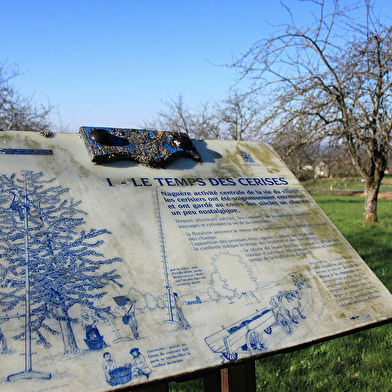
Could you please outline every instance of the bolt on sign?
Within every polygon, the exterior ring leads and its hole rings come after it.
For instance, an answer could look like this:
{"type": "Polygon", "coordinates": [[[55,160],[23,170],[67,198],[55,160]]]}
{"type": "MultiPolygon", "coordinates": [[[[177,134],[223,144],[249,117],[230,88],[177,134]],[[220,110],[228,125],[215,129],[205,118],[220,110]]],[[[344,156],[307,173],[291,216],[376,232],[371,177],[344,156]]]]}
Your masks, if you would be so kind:
{"type": "Polygon", "coordinates": [[[222,366],[248,358],[255,358],[388,322],[392,319],[392,296],[325,215],[273,150],[266,144],[254,142],[190,140],[186,135],[148,130],[82,127],[77,134],[55,134],[44,137],[38,133],[9,131],[0,133],[0,332],[1,351],[0,390],[5,391],[71,390],[86,391],[106,391],[145,384],[222,366]]]}

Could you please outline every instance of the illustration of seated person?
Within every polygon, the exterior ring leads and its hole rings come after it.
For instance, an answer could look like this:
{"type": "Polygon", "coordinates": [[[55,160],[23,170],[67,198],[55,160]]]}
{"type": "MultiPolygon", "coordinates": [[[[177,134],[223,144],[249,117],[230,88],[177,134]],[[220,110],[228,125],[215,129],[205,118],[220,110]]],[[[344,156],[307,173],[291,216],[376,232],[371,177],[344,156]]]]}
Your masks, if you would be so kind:
{"type": "Polygon", "coordinates": [[[139,337],[138,328],[138,324],[135,313],[136,311],[136,300],[131,299],[125,296],[118,296],[113,298],[118,306],[118,310],[123,313],[122,321],[124,325],[128,325],[132,332],[134,338],[136,341],[139,337]]]}
{"type": "Polygon", "coordinates": [[[85,331],[86,337],[84,340],[86,344],[90,350],[99,350],[103,348],[108,347],[107,346],[96,325],[98,321],[95,317],[86,312],[82,312],[81,316],[81,320],[82,326],[85,331]]]}
{"type": "Polygon", "coordinates": [[[114,386],[118,385],[125,384],[131,381],[132,377],[132,369],[128,367],[117,367],[117,366],[114,360],[112,360],[110,352],[105,352],[103,355],[104,360],[102,366],[105,376],[106,381],[110,386],[114,386]]]}
{"type": "Polygon", "coordinates": [[[111,373],[117,368],[116,363],[111,359],[111,355],[108,351],[103,354],[104,361],[102,365],[107,383],[112,386],[116,385],[112,379],[113,377],[111,373]]]}
{"type": "Polygon", "coordinates": [[[151,370],[148,365],[146,360],[142,354],[140,352],[138,348],[134,348],[130,350],[130,354],[132,355],[131,361],[125,365],[125,367],[130,368],[132,373],[132,379],[137,378],[144,376],[148,379],[152,371],[151,370]]]}

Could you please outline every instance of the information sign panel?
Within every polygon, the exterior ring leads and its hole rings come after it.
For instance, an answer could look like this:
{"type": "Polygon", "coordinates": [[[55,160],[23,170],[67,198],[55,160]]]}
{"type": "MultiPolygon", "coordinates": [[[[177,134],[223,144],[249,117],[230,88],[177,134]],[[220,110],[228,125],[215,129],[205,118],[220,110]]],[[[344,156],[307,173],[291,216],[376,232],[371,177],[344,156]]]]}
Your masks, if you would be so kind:
{"type": "Polygon", "coordinates": [[[2,391],[77,390],[103,391],[151,382],[219,366],[223,364],[299,346],[388,321],[392,316],[392,296],[328,219],[272,149],[263,143],[226,141],[193,141],[202,162],[183,156],[163,168],[151,168],[128,160],[99,165],[92,162],[80,137],[75,134],[56,134],[51,139],[27,132],[0,132],[0,302],[1,354],[0,387],[2,391]]]}

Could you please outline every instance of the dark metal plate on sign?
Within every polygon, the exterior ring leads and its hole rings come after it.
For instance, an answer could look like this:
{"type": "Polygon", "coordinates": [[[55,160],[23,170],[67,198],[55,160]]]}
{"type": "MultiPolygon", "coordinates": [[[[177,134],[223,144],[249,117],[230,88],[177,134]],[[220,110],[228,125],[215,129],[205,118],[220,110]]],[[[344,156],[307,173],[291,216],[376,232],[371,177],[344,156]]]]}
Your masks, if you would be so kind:
{"type": "Polygon", "coordinates": [[[107,163],[123,159],[127,159],[135,161],[151,167],[165,167],[169,163],[179,157],[188,157],[201,162],[201,157],[191,140],[186,134],[175,132],[164,132],[153,130],[113,128],[80,127],[79,132],[83,139],[91,159],[94,163],[107,163]]]}

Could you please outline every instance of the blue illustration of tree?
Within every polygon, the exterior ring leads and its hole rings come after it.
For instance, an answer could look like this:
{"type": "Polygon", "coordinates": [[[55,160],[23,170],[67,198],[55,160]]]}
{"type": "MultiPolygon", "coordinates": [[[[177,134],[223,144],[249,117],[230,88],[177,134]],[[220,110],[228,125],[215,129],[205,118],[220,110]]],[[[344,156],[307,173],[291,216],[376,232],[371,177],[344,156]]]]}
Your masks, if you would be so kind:
{"type": "Polygon", "coordinates": [[[221,252],[212,259],[211,265],[213,269],[210,280],[212,298],[217,298],[218,300],[225,297],[232,303],[236,300],[243,298],[249,303],[260,302],[254,293],[257,291],[257,280],[249,266],[239,255],[234,255],[227,252],[221,252]]]}
{"type": "Polygon", "coordinates": [[[97,237],[110,233],[106,229],[84,231],[79,228],[86,223],[83,217],[87,214],[79,208],[81,201],[76,201],[72,198],[65,200],[65,195],[70,189],[52,185],[55,179],[45,180],[42,172],[22,171],[21,177],[0,175],[0,305],[4,312],[11,312],[24,307],[25,330],[14,338],[25,340],[25,371],[7,378],[49,378],[45,374],[32,371],[31,350],[32,333],[37,337],[36,344],[41,344],[46,348],[50,347],[50,336],[61,334],[65,353],[76,353],[78,349],[72,326],[77,320],[69,317],[69,311],[76,303],[90,309],[97,317],[101,318],[110,313],[110,307],[101,307],[99,300],[106,294],[104,287],[113,284],[121,287],[116,269],[100,271],[102,266],[123,261],[119,258],[106,259],[97,249],[105,242],[97,237]],[[59,326],[59,331],[49,325],[55,319],[59,326]]]}

